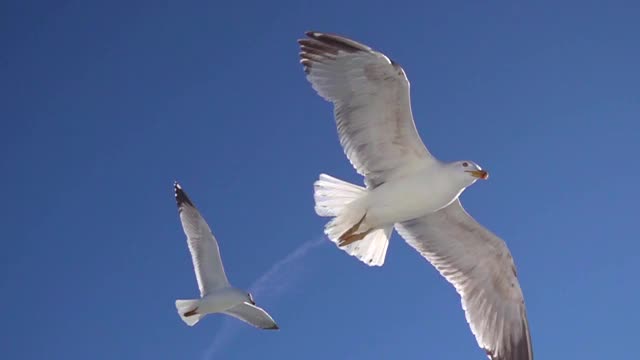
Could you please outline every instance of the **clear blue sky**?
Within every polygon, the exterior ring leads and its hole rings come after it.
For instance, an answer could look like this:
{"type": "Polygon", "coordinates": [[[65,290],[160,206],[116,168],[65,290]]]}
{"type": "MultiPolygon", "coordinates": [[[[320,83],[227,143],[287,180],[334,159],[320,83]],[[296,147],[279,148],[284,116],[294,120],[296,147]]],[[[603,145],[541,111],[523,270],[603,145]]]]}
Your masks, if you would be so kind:
{"type": "MultiPolygon", "coordinates": [[[[230,279],[236,286],[247,287],[298,247],[321,236],[324,221],[313,212],[312,183],[321,171],[360,184],[339,146],[330,106],[312,91],[298,62],[296,40],[310,29],[345,34],[385,52],[404,67],[412,83],[413,110],[418,129],[431,151],[442,160],[473,159],[491,172],[491,180],[474,185],[462,196],[467,211],[506,240],[515,258],[526,299],[536,359],[629,359],[637,342],[640,295],[638,288],[638,192],[640,140],[640,4],[636,2],[538,2],[526,5],[508,1],[484,2],[297,1],[275,5],[270,1],[95,2],[77,1],[3,1],[0,5],[0,162],[3,205],[0,210],[3,245],[0,254],[0,349],[5,359],[202,359],[226,323],[221,316],[210,316],[193,328],[185,327],[174,310],[173,300],[197,295],[197,287],[172,194],[172,182],[179,179],[207,218],[219,240],[230,279]]],[[[280,269],[275,288],[256,293],[256,300],[270,311],[281,327],[280,332],[262,332],[234,322],[235,334],[217,351],[217,359],[485,359],[468,328],[455,290],[398,236],[394,234],[384,268],[369,268],[326,243],[280,269]]]]}

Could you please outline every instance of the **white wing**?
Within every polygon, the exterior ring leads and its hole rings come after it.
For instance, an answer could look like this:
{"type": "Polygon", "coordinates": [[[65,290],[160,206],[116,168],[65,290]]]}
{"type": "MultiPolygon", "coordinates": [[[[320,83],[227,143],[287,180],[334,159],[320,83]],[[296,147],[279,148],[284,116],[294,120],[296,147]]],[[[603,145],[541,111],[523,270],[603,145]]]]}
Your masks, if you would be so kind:
{"type": "Polygon", "coordinates": [[[491,360],[533,360],[532,347],[522,290],[519,284],[513,259],[504,242],[474,220],[463,208],[457,200],[448,207],[432,214],[396,225],[397,230],[403,238],[432,264],[456,289],[460,295],[468,323],[480,347],[484,349],[491,360]]]}
{"type": "Polygon", "coordinates": [[[341,144],[348,158],[356,170],[365,177],[368,186],[375,187],[394,177],[411,173],[433,159],[416,130],[411,110],[409,84],[403,69],[383,54],[355,41],[335,35],[315,32],[307,32],[308,39],[298,40],[301,50],[300,57],[309,81],[321,97],[334,103],[334,112],[341,144]]]}
{"type": "Polygon", "coordinates": [[[277,330],[279,328],[271,316],[263,309],[254,305],[245,302],[234,307],[224,312],[225,313],[258,328],[272,330],[277,330]]]}
{"type": "Polygon", "coordinates": [[[184,232],[187,237],[188,246],[191,253],[193,265],[201,296],[202,297],[215,289],[228,286],[229,283],[224,270],[220,255],[218,244],[208,225],[187,195],[178,183],[174,183],[174,188],[179,214],[184,232]]]}

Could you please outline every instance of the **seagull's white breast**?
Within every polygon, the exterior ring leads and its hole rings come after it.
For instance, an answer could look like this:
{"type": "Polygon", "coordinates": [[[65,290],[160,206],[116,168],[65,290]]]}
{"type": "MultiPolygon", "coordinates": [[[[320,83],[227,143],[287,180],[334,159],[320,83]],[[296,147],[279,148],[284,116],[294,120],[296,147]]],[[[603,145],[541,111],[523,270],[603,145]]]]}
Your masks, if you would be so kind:
{"type": "Polygon", "coordinates": [[[220,289],[208,294],[201,299],[199,306],[199,313],[216,313],[225,311],[239,304],[244,302],[245,299],[241,291],[233,288],[227,288],[223,289],[220,289]]]}
{"type": "Polygon", "coordinates": [[[464,185],[452,178],[450,173],[441,169],[431,167],[413,175],[385,183],[371,191],[366,198],[366,223],[371,227],[380,227],[417,218],[442,209],[456,199],[464,189],[464,185]]]}

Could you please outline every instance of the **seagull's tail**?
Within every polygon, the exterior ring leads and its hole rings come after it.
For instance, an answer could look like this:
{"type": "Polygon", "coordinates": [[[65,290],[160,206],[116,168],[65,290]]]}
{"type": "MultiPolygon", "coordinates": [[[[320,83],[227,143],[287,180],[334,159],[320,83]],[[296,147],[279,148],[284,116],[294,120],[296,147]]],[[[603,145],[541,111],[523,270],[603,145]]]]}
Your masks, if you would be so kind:
{"type": "Polygon", "coordinates": [[[362,208],[356,200],[360,199],[368,193],[365,188],[340,180],[322,173],[314,184],[315,211],[320,216],[334,218],[325,225],[325,233],[331,241],[339,245],[339,248],[370,266],[381,266],[384,262],[393,226],[382,229],[365,229],[364,232],[357,233],[366,215],[366,209],[362,208]],[[347,245],[340,246],[340,243],[345,244],[345,238],[352,238],[347,245]]]}
{"type": "Polygon", "coordinates": [[[205,314],[198,313],[198,309],[200,301],[200,299],[194,299],[190,300],[176,300],[175,303],[178,313],[183,321],[189,326],[194,326],[205,314]]]}

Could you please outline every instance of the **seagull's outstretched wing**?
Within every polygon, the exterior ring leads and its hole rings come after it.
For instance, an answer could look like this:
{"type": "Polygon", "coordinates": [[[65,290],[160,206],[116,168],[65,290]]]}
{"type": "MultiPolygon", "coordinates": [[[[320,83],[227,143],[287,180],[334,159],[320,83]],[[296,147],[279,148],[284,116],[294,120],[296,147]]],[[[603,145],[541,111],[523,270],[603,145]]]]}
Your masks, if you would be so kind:
{"type": "Polygon", "coordinates": [[[265,310],[261,308],[246,302],[244,302],[224,312],[225,313],[258,328],[270,330],[277,330],[279,328],[273,319],[265,310]]]}
{"type": "Polygon", "coordinates": [[[334,103],[334,113],[341,144],[347,156],[357,171],[365,177],[368,186],[375,187],[394,177],[409,174],[424,166],[425,162],[432,161],[432,157],[420,138],[415,126],[411,110],[409,82],[402,68],[383,54],[355,41],[335,35],[316,32],[306,32],[308,38],[299,40],[301,52],[300,57],[309,81],[321,97],[334,103]]]}
{"type": "Polygon", "coordinates": [[[223,266],[217,242],[208,225],[180,185],[176,182],[174,186],[176,200],[183,229],[187,237],[187,242],[192,258],[193,265],[201,296],[202,297],[213,290],[229,285],[223,266]]]}
{"type": "Polygon", "coordinates": [[[533,360],[531,340],[522,291],[519,284],[513,259],[503,240],[499,238],[475,221],[463,208],[460,202],[457,200],[446,208],[432,214],[396,225],[396,229],[403,238],[432,264],[456,289],[460,295],[468,323],[479,345],[492,360],[533,360]]]}

